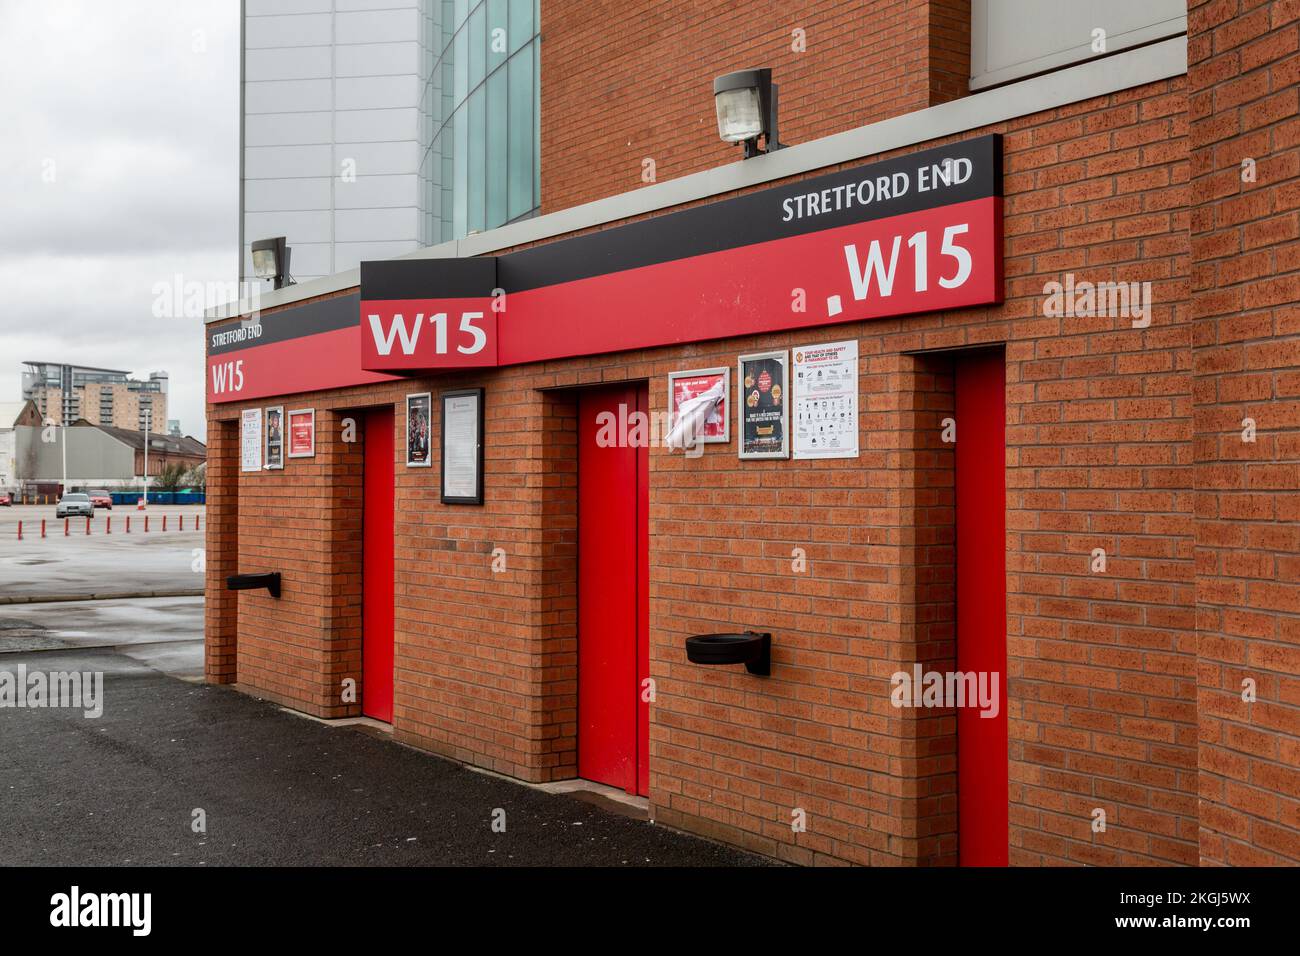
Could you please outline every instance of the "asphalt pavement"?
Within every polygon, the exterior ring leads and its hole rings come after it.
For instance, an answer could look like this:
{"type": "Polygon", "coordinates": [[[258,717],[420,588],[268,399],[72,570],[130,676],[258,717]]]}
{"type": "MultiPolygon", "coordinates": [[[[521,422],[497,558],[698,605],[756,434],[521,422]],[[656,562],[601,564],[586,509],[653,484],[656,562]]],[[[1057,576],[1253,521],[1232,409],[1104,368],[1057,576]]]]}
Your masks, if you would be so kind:
{"type": "Polygon", "coordinates": [[[110,647],[172,645],[186,651],[187,663],[169,670],[180,675],[202,676],[203,601],[202,596],[169,598],[0,605],[0,668],[6,653],[110,647]]]}
{"type": "Polygon", "coordinates": [[[120,509],[98,512],[91,524],[91,534],[85,534],[86,519],[70,519],[65,537],[63,521],[53,519],[53,507],[19,506],[0,509],[0,602],[37,596],[63,596],[111,593],[139,593],[202,589],[203,530],[193,530],[204,509],[196,507],[161,508],[153,505],[147,513],[120,509]],[[46,519],[46,538],[40,537],[40,520],[46,519]],[[19,520],[23,522],[23,539],[17,537],[19,520]],[[144,515],[149,516],[149,531],[145,532],[144,515]],[[131,532],[126,531],[126,518],[131,518],[131,532]],[[183,518],[185,530],[179,530],[183,518]]]}
{"type": "Polygon", "coordinates": [[[114,508],[112,534],[101,511],[87,536],[84,519],[71,522],[67,537],[49,508],[0,509],[0,860],[6,865],[594,865],[598,866],[767,865],[769,861],[654,825],[623,806],[591,795],[545,792],[402,746],[368,723],[318,722],[232,689],[203,684],[203,600],[201,596],[3,603],[111,592],[143,593],[201,588],[203,533],[193,530],[197,508],[154,508],[146,535],[140,512],[114,508]],[[102,675],[102,714],[88,717],[86,708],[16,707],[5,703],[4,681],[60,672],[102,675]],[[46,518],[46,538],[39,537],[40,517],[46,518]]]}
{"type": "Polygon", "coordinates": [[[0,654],[0,673],[75,671],[103,674],[103,715],[88,718],[82,708],[0,708],[0,859],[7,865],[236,865],[732,866],[768,865],[764,859],[664,828],[570,795],[545,792],[399,745],[363,725],[326,725],[230,689],[168,675],[187,671],[175,658],[175,645],[136,641],[114,648],[0,654]]]}

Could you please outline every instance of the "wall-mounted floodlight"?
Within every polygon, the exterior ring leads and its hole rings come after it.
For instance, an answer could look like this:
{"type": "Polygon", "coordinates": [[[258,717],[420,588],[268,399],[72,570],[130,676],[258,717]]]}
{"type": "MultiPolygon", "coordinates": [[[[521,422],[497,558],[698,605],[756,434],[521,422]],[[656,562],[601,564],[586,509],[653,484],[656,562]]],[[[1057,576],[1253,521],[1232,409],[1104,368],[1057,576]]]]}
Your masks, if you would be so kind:
{"type": "Polygon", "coordinates": [[[254,275],[259,278],[273,280],[273,288],[278,289],[295,283],[290,275],[289,266],[291,250],[287,247],[285,236],[254,241],[251,245],[251,252],[254,275]]]}
{"type": "Polygon", "coordinates": [[[770,67],[738,71],[718,77],[714,80],[714,92],[719,134],[723,142],[744,143],[744,159],[783,148],[778,132],[778,86],[772,82],[770,67]],[[762,136],[765,141],[765,148],[759,148],[758,140],[762,136]]]}

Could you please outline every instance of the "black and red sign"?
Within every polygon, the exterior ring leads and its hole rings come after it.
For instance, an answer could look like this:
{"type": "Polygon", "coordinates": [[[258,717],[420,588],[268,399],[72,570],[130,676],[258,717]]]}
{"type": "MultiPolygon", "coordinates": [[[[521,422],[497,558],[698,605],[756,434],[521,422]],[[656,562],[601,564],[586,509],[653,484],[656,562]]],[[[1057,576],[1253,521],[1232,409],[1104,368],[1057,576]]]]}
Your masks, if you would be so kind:
{"type": "Polygon", "coordinates": [[[209,395],[212,402],[348,385],[446,369],[508,365],[997,303],[1002,299],[1002,165],[1000,136],[992,134],[494,257],[395,260],[362,264],[360,296],[316,302],[268,316],[263,335],[218,346],[215,337],[240,325],[236,322],[211,330],[209,395]],[[350,335],[321,316],[331,303],[353,310],[350,335]],[[279,346],[270,367],[252,355],[279,346]],[[229,364],[244,359],[242,388],[231,390],[240,369],[229,364]]]}

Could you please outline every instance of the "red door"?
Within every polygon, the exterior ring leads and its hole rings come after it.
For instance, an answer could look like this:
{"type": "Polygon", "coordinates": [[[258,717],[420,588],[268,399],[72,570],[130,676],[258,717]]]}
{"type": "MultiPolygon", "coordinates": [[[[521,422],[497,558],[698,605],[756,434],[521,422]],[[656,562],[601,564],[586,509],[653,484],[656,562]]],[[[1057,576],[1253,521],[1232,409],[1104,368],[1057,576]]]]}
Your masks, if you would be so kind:
{"type": "Polygon", "coordinates": [[[579,400],[578,559],[578,776],[613,786],[631,793],[648,794],[648,704],[643,685],[648,675],[648,423],[637,430],[638,417],[648,414],[648,386],[633,385],[584,393],[579,400]]]}
{"type": "Polygon", "coordinates": [[[957,710],[958,767],[959,861],[963,866],[1005,866],[1008,862],[1008,758],[1006,696],[1005,463],[1005,379],[1003,354],[998,350],[958,358],[956,368],[956,406],[957,670],[997,676],[997,716],[982,716],[979,706],[965,706],[957,710]]]}
{"type": "Polygon", "coordinates": [[[363,534],[363,601],[362,688],[361,709],[365,716],[391,723],[393,716],[394,652],[394,418],[392,407],[367,411],[364,420],[363,534]]]}

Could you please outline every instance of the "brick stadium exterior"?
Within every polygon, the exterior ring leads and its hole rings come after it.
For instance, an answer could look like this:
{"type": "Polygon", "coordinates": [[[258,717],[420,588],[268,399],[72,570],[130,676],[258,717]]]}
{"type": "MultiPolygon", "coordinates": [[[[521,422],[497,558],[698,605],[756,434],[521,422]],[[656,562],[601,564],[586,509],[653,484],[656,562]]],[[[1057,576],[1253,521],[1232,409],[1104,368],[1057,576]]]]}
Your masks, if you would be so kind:
{"type": "MultiPolygon", "coordinates": [[[[988,132],[1003,133],[1005,301],[999,305],[838,325],[818,336],[857,340],[862,359],[860,459],[740,462],[729,445],[694,459],[650,449],[650,668],[659,690],[651,712],[650,803],[654,820],[802,864],[949,865],[957,862],[955,726],[951,713],[894,709],[888,677],[909,663],[953,667],[952,458],[938,434],[954,398],[950,349],[1005,342],[1010,863],[1014,865],[1295,864],[1300,858],[1300,311],[1300,2],[1190,2],[1187,73],[857,159],[846,167],[988,132]],[[1093,281],[1151,282],[1152,322],[1044,315],[1044,286],[1068,273],[1093,281]],[[686,663],[681,641],[720,622],[777,633],[771,679],[686,663]],[[808,574],[788,573],[795,547],[807,550],[808,574]],[[1105,574],[1089,572],[1094,547],[1110,556],[1105,574]],[[807,832],[791,832],[792,807],[807,810],[807,832]],[[1106,810],[1107,831],[1092,832],[1093,809],[1106,810]],[[1245,418],[1255,419],[1257,441],[1241,441],[1245,418]],[[1255,680],[1258,700],[1242,702],[1244,679],[1255,680]]],[[[337,688],[361,669],[361,449],[341,439],[341,421],[361,407],[402,404],[406,393],[482,385],[487,391],[485,506],[471,509],[439,505],[437,469],[397,469],[395,739],[530,782],[576,776],[576,386],[649,379],[652,411],[664,411],[666,374],[809,341],[807,329],[276,397],[276,404],[317,408],[317,457],[279,473],[240,474],[238,413],[265,402],[209,403],[207,676],[324,718],[356,716],[337,688]],[[224,576],[254,566],[283,570],[285,598],[223,591],[224,576]],[[492,549],[509,553],[509,573],[491,573],[492,549]]],[[[794,15],[757,3],[627,3],[598,18],[542,3],[543,214],[639,188],[646,156],[662,181],[736,160],[713,133],[706,98],[712,76],[762,60],[782,84],[782,139],[799,144],[961,97],[970,54],[966,3],[900,0],[881,4],[876,30],[854,28],[855,4],[806,3],[794,15]],[[789,50],[794,26],[807,29],[809,53],[789,50]]]]}

